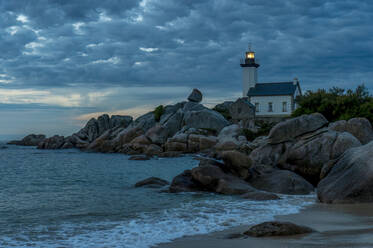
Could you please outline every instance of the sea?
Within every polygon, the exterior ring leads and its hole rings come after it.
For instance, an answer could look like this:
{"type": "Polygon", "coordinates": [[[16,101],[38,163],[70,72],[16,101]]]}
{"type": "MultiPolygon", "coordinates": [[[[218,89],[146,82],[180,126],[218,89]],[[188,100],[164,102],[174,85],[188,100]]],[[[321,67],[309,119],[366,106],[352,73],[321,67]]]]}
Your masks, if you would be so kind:
{"type": "Polygon", "coordinates": [[[282,195],[280,200],[264,201],[253,201],[242,199],[237,196],[227,196],[208,193],[182,193],[174,194],[162,192],[162,189],[146,188],[135,188],[134,184],[138,181],[153,176],[171,181],[173,177],[188,169],[198,166],[198,161],[192,156],[173,158],[156,158],[146,161],[136,161],[128,160],[128,156],[121,154],[88,153],[73,149],[63,150],[39,150],[33,147],[12,146],[0,141],[0,247],[17,247],[60,248],[64,247],[83,248],[105,248],[147,248],[185,236],[210,233],[242,225],[249,225],[271,220],[277,215],[297,213],[301,208],[314,202],[314,196],[288,196],[282,195]]]}

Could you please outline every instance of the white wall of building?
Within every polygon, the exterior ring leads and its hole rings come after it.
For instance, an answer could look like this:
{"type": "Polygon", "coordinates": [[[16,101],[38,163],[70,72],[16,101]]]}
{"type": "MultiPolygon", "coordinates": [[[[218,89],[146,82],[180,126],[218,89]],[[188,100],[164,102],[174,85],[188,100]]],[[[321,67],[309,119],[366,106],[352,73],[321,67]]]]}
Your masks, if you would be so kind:
{"type": "Polygon", "coordinates": [[[253,96],[249,98],[249,100],[254,106],[259,103],[259,111],[256,112],[256,116],[287,116],[291,114],[292,112],[292,96],[288,95],[290,96],[253,96]],[[269,103],[272,103],[272,112],[269,112],[269,103]],[[286,110],[284,113],[283,108],[283,103],[286,102],[286,110]]]}
{"type": "Polygon", "coordinates": [[[254,87],[257,82],[257,68],[255,67],[243,67],[243,82],[242,80],[243,86],[243,97],[247,97],[247,95],[249,88],[254,87]]]}
{"type": "MultiPolygon", "coordinates": [[[[294,99],[295,101],[296,97],[301,95],[300,87],[297,87],[295,92],[294,95],[294,99]]],[[[294,100],[294,110],[298,108],[298,106],[294,100]]]]}

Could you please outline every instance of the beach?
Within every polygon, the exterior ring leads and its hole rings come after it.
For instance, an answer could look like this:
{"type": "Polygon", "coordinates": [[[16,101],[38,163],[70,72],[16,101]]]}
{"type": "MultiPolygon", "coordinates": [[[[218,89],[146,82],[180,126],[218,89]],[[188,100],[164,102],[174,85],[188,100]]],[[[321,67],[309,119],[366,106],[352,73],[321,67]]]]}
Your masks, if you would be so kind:
{"type": "Polygon", "coordinates": [[[321,247],[355,247],[362,248],[373,247],[373,204],[335,205],[331,205],[317,203],[306,207],[296,214],[276,216],[274,220],[283,221],[289,221],[299,225],[304,225],[313,228],[316,232],[306,235],[301,235],[285,237],[257,238],[248,237],[244,238],[230,239],[226,237],[232,234],[241,233],[247,230],[250,226],[242,226],[225,231],[212,233],[207,235],[191,236],[178,239],[170,243],[158,245],[157,248],[197,248],[201,247],[206,248],[246,248],[250,247],[261,248],[288,248],[321,247]]]}

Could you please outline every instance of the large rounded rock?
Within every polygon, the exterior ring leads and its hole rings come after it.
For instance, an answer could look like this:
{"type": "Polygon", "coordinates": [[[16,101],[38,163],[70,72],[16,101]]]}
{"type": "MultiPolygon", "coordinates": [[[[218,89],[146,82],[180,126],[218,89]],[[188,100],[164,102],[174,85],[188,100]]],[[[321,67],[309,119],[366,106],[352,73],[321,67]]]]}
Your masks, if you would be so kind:
{"type": "Polygon", "coordinates": [[[233,124],[225,127],[221,130],[218,136],[218,138],[219,142],[232,141],[237,141],[239,136],[243,135],[243,130],[237,124],[233,124]]]}
{"type": "Polygon", "coordinates": [[[182,123],[184,114],[183,113],[181,109],[176,112],[177,113],[172,114],[169,118],[164,120],[164,122],[161,121],[161,125],[162,123],[164,127],[168,132],[168,135],[171,136],[175,135],[182,127],[182,123]]]}
{"type": "Polygon", "coordinates": [[[162,187],[170,184],[169,183],[169,182],[163,179],[155,177],[151,177],[140,181],[135,184],[135,187],[144,187],[155,188],[162,187]]]}
{"type": "Polygon", "coordinates": [[[145,154],[148,156],[158,156],[162,154],[163,153],[163,149],[159,146],[154,144],[150,144],[145,150],[145,154]]]}
{"type": "Polygon", "coordinates": [[[176,142],[170,141],[172,142],[167,142],[165,145],[165,150],[168,152],[188,152],[188,150],[187,143],[177,142],[176,142]]]}
{"type": "Polygon", "coordinates": [[[368,119],[364,118],[353,118],[347,121],[343,120],[342,120],[332,123],[329,125],[329,129],[332,130],[342,132],[348,132],[355,136],[362,144],[366,144],[373,140],[373,131],[372,126],[368,119]]]}
{"type": "Polygon", "coordinates": [[[192,177],[191,170],[185,170],[184,172],[177,176],[173,179],[169,188],[169,192],[173,193],[186,192],[192,192],[199,191],[200,189],[200,185],[195,182],[192,177]]]}
{"type": "Polygon", "coordinates": [[[216,137],[214,136],[201,136],[199,139],[199,147],[200,151],[202,151],[210,149],[216,145],[218,141],[216,137]]]}
{"type": "Polygon", "coordinates": [[[188,95],[188,100],[192,102],[196,102],[198,103],[202,101],[202,93],[197,89],[193,89],[193,90],[189,96],[188,95]]]}
{"type": "Polygon", "coordinates": [[[237,175],[242,178],[245,179],[249,176],[249,168],[251,167],[252,163],[252,162],[248,155],[245,154],[238,151],[233,150],[231,151],[226,151],[222,152],[221,156],[223,160],[226,167],[229,168],[232,173],[237,175]]]}
{"type": "Polygon", "coordinates": [[[286,160],[286,152],[292,144],[289,142],[284,142],[286,143],[275,144],[277,145],[267,144],[265,143],[260,146],[252,151],[249,156],[253,163],[254,164],[262,164],[274,167],[286,160]]]}
{"type": "Polygon", "coordinates": [[[95,140],[85,147],[86,150],[101,152],[113,152],[115,151],[115,147],[114,147],[112,142],[110,142],[110,138],[111,130],[107,130],[107,131],[97,138],[95,140]]]}
{"type": "Polygon", "coordinates": [[[142,135],[137,137],[130,142],[130,144],[134,150],[138,150],[142,152],[144,152],[151,143],[151,141],[144,135],[142,135]]]}
{"type": "Polygon", "coordinates": [[[153,112],[149,112],[139,117],[133,122],[132,122],[131,126],[135,127],[140,128],[145,132],[149,129],[156,125],[157,121],[156,123],[155,117],[153,112]]]}
{"type": "Polygon", "coordinates": [[[326,125],[328,122],[322,114],[318,113],[308,115],[304,115],[281,122],[275,125],[271,130],[268,137],[271,144],[275,144],[287,141],[292,141],[297,137],[304,134],[314,131],[326,125]]]}
{"type": "Polygon", "coordinates": [[[144,132],[141,128],[133,127],[128,127],[117,134],[115,138],[114,138],[112,142],[118,147],[122,147],[123,145],[131,142],[132,140],[141,135],[145,133],[144,132]]]}
{"type": "Polygon", "coordinates": [[[219,113],[215,111],[204,109],[206,110],[196,111],[190,111],[184,114],[184,124],[190,128],[202,129],[205,129],[217,132],[217,133],[226,126],[230,123],[219,113]]]}
{"type": "Polygon", "coordinates": [[[156,125],[148,130],[145,135],[152,143],[160,145],[165,143],[166,142],[169,135],[168,129],[160,125],[156,125]]]}
{"type": "Polygon", "coordinates": [[[201,185],[203,190],[205,190],[222,194],[235,195],[240,195],[249,192],[253,192],[257,191],[255,188],[251,187],[248,183],[241,179],[230,174],[224,173],[222,169],[217,166],[211,165],[200,166],[192,169],[192,176],[193,180],[197,182],[201,185]]]}
{"type": "Polygon", "coordinates": [[[111,128],[110,123],[110,117],[106,114],[99,116],[97,120],[98,132],[98,136],[102,135],[105,131],[111,128]]]}
{"type": "Polygon", "coordinates": [[[318,185],[317,191],[319,200],[326,203],[350,203],[373,202],[373,141],[365,145],[350,149],[343,154],[336,162],[329,173],[318,185]]]}
{"type": "Polygon", "coordinates": [[[260,190],[276,193],[294,195],[302,195],[311,193],[315,189],[312,185],[300,176],[290,171],[274,169],[269,169],[271,170],[263,171],[253,173],[253,175],[248,181],[252,186],[260,190]]]}
{"type": "Polygon", "coordinates": [[[110,126],[111,128],[120,127],[126,128],[127,127],[132,123],[133,119],[131,116],[130,116],[112,115],[110,119],[110,126]]]}
{"type": "Polygon", "coordinates": [[[270,222],[265,222],[254,226],[249,229],[249,230],[243,233],[246,235],[256,237],[260,237],[281,236],[289,236],[294,235],[305,234],[314,232],[314,230],[308,227],[296,225],[296,224],[289,222],[283,222],[274,221],[270,222]]]}
{"type": "Polygon", "coordinates": [[[361,144],[354,136],[349,133],[340,133],[332,131],[328,131],[309,138],[300,140],[288,149],[286,161],[285,163],[279,163],[280,168],[291,170],[299,174],[310,182],[315,185],[320,181],[320,176],[323,166],[330,161],[337,158],[350,148],[360,146],[361,144]]]}

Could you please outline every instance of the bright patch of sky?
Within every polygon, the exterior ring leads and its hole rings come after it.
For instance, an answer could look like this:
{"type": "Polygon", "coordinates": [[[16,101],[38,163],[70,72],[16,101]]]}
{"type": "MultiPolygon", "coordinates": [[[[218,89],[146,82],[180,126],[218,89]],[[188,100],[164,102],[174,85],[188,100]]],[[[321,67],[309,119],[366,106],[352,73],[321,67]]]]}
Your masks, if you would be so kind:
{"type": "Polygon", "coordinates": [[[103,64],[108,63],[113,64],[115,65],[120,63],[121,62],[120,58],[116,57],[112,57],[110,58],[105,60],[103,59],[97,60],[92,62],[92,64],[103,64]]]}
{"type": "Polygon", "coordinates": [[[159,50],[159,48],[150,48],[140,47],[139,49],[142,51],[149,53],[151,53],[159,50]]]}
{"type": "Polygon", "coordinates": [[[17,16],[16,20],[20,22],[25,23],[29,22],[28,17],[22,14],[21,14],[17,16]]]}

